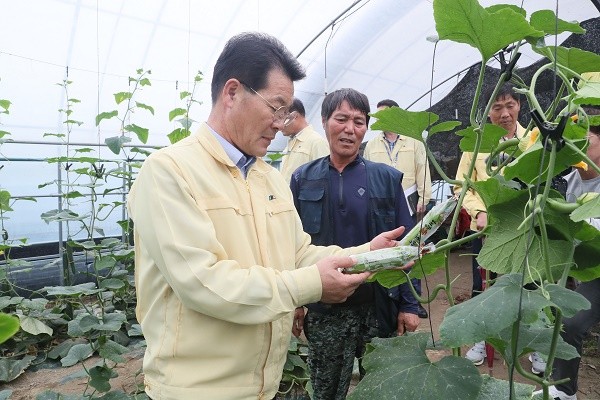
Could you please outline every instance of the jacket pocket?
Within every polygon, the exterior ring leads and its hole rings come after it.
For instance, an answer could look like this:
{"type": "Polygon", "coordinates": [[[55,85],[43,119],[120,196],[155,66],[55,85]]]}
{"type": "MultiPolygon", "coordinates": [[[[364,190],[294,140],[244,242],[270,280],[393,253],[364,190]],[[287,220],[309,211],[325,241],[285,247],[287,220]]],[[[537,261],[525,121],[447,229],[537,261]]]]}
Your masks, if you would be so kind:
{"type": "Polygon", "coordinates": [[[323,200],[325,189],[323,188],[301,188],[298,194],[299,210],[298,209],[302,222],[304,231],[309,234],[319,233],[321,224],[323,212],[323,200]]]}

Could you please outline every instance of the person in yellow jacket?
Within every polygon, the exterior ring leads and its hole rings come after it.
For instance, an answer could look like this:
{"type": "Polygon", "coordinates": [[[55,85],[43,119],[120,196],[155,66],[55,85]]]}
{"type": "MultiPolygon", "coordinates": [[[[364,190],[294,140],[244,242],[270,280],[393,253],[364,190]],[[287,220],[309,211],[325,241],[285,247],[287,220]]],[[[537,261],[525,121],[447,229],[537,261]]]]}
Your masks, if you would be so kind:
{"type": "MultiPolygon", "coordinates": [[[[498,91],[488,115],[491,123],[505,129],[506,133],[501,140],[507,140],[515,137],[522,138],[526,130],[519,124],[518,119],[521,104],[519,96],[514,90],[514,86],[506,82],[498,91]]],[[[487,214],[485,206],[479,194],[470,188],[466,194],[462,205],[471,217],[471,231],[481,231],[487,224],[487,214]]],[[[480,267],[476,259],[482,246],[482,240],[479,238],[472,241],[473,258],[472,263],[473,281],[472,296],[479,294],[483,289],[483,284],[480,273],[480,267]]],[[[490,153],[478,153],[473,172],[469,178],[474,182],[483,181],[489,178],[486,169],[486,164],[490,153]]],[[[484,342],[478,342],[466,353],[466,358],[470,360],[476,365],[481,365],[486,357],[484,342]]],[[[459,164],[456,175],[456,180],[464,180],[473,159],[473,152],[463,152],[459,164]]],[[[456,195],[462,191],[462,186],[454,186],[453,190],[456,195]]]]}
{"type": "MultiPolygon", "coordinates": [[[[402,185],[405,192],[416,192],[418,196],[406,197],[412,212],[420,216],[424,215],[425,209],[431,198],[431,175],[424,145],[417,140],[392,132],[384,132],[368,141],[365,147],[363,157],[371,161],[384,163],[395,168],[403,173],[403,180],[402,185]]],[[[378,101],[377,107],[378,111],[390,107],[399,107],[398,103],[390,99],[378,101]]]]}
{"type": "MultiPolygon", "coordinates": [[[[363,157],[368,160],[383,163],[403,172],[402,185],[410,211],[416,222],[422,217],[431,198],[431,174],[424,144],[415,139],[392,132],[384,131],[379,135],[368,141],[365,147],[363,157]]],[[[398,103],[390,99],[385,99],[378,102],[377,107],[378,111],[390,107],[399,107],[398,103]]],[[[418,314],[420,318],[428,318],[428,311],[419,303],[418,314]]],[[[416,292],[421,294],[421,280],[415,280],[416,292]]]]}
{"type": "Polygon", "coordinates": [[[290,108],[290,117],[284,122],[284,126],[281,131],[284,136],[288,137],[288,143],[285,149],[280,171],[289,184],[293,172],[299,167],[313,160],[329,155],[329,145],[325,137],[319,134],[307,121],[304,105],[300,99],[294,98],[293,102],[290,108]]]}
{"type": "Polygon", "coordinates": [[[403,233],[402,227],[380,234],[368,244],[345,249],[335,246],[323,247],[311,245],[310,236],[304,232],[288,186],[281,174],[261,159],[289,113],[294,91],[293,83],[306,75],[295,57],[274,37],[260,33],[243,33],[230,38],[216,63],[211,86],[212,106],[208,119],[195,134],[150,155],[143,164],[128,197],[128,214],[134,223],[136,311],[147,345],[143,365],[146,394],[152,399],[193,400],[272,399],[276,394],[288,351],[294,309],[301,305],[319,301],[331,303],[343,302],[370,274],[365,273],[354,275],[341,273],[339,269],[354,265],[351,254],[397,245],[395,239],[403,233]]]}

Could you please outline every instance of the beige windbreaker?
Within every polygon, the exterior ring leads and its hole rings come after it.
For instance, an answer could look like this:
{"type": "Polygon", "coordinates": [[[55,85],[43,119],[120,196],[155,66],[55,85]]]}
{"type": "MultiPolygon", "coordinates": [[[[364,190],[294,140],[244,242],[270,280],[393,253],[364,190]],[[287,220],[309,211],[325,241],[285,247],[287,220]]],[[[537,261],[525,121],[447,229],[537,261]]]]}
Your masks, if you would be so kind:
{"type": "Polygon", "coordinates": [[[431,182],[431,175],[425,148],[424,144],[415,139],[400,134],[393,149],[390,153],[387,144],[385,141],[383,132],[367,142],[364,152],[364,158],[372,161],[386,164],[395,168],[403,173],[402,186],[405,191],[416,184],[420,203],[422,198],[426,205],[430,200],[432,195],[431,182]]]}
{"type": "Polygon", "coordinates": [[[281,172],[289,186],[293,172],[299,167],[313,160],[329,155],[330,151],[328,142],[325,138],[315,131],[311,125],[308,125],[294,136],[294,138],[290,139],[284,152],[286,153],[282,159],[281,172]]]}
{"type": "Polygon", "coordinates": [[[276,393],[286,358],[294,309],[298,306],[320,300],[322,287],[315,262],[330,254],[345,255],[369,250],[367,245],[341,251],[339,247],[319,247],[310,245],[310,237],[304,233],[287,185],[279,173],[260,159],[251,167],[246,181],[204,123],[198,133],[153,154],[145,161],[129,194],[128,209],[135,228],[135,279],[137,291],[137,315],[147,343],[144,365],[146,392],[154,399],[190,400],[205,399],[272,399],[276,393]]]}

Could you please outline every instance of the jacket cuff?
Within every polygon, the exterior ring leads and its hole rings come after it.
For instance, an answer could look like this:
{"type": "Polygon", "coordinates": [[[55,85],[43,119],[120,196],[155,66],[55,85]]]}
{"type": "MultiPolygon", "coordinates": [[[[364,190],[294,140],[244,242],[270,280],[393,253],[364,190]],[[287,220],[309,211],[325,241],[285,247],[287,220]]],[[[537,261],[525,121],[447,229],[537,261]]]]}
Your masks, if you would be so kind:
{"type": "Polygon", "coordinates": [[[316,265],[307,266],[307,267],[297,269],[293,271],[293,276],[298,289],[298,293],[297,306],[301,306],[319,301],[322,296],[322,284],[319,272],[316,265]]]}

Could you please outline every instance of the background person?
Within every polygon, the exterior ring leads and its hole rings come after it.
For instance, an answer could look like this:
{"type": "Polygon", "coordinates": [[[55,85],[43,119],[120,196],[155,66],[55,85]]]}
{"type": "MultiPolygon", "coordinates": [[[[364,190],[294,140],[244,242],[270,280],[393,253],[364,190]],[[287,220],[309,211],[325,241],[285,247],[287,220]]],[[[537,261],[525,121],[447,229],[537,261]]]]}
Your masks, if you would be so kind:
{"type": "Polygon", "coordinates": [[[329,145],[324,137],[315,131],[313,127],[306,122],[304,106],[300,99],[295,98],[290,108],[290,117],[286,121],[281,131],[284,136],[288,137],[288,142],[282,159],[281,172],[287,182],[289,183],[293,172],[299,167],[304,164],[315,159],[325,156],[329,154],[329,145]]]}
{"type": "MultiPolygon", "coordinates": [[[[321,245],[335,244],[344,247],[362,243],[393,226],[403,225],[408,229],[413,223],[403,194],[401,173],[387,165],[367,161],[357,154],[367,129],[370,111],[367,96],[353,89],[340,89],[328,94],[323,101],[321,113],[323,125],[330,149],[330,155],[305,164],[294,172],[291,182],[293,197],[305,231],[310,234],[313,243],[321,245]]],[[[375,336],[378,316],[384,319],[382,336],[389,336],[415,330],[419,323],[416,301],[406,283],[402,289],[394,288],[391,292],[399,303],[391,316],[394,324],[390,323],[389,291],[376,283],[364,283],[344,303],[332,305],[321,303],[308,304],[306,318],[303,309],[298,309],[294,325],[294,334],[299,335],[303,324],[309,347],[308,359],[314,400],[345,399],[351,380],[355,357],[362,358],[366,342],[375,336]],[[376,296],[378,301],[379,316],[375,307],[376,296]]]]}
{"type": "MultiPolygon", "coordinates": [[[[382,133],[367,142],[364,151],[364,158],[373,161],[383,163],[395,168],[403,173],[402,185],[405,193],[409,193],[407,200],[417,221],[422,218],[431,199],[431,174],[424,144],[412,138],[387,131],[382,131],[382,133]]],[[[398,103],[390,99],[385,99],[378,102],[377,111],[391,107],[399,107],[398,103]]],[[[419,317],[427,319],[428,313],[419,302],[419,317]]],[[[415,280],[417,293],[421,294],[421,280],[415,280]]]]}
{"type": "MultiPolygon", "coordinates": [[[[507,133],[502,137],[502,141],[516,137],[521,138],[525,133],[525,129],[519,124],[518,119],[520,108],[520,97],[514,90],[514,86],[506,82],[497,93],[488,116],[492,124],[502,127],[507,133]]],[[[470,188],[466,194],[462,205],[471,217],[471,223],[470,230],[479,232],[487,226],[487,214],[485,206],[479,194],[470,188]]],[[[482,247],[482,237],[472,240],[472,273],[473,279],[472,298],[483,291],[483,283],[480,271],[480,266],[476,258],[482,247]]],[[[475,161],[475,165],[470,178],[472,182],[484,181],[489,178],[486,169],[487,160],[491,153],[479,152],[475,161]]],[[[466,358],[470,360],[476,365],[482,365],[486,356],[485,342],[481,341],[475,344],[466,354],[466,358]]],[[[456,175],[456,179],[463,180],[473,159],[473,152],[463,152],[459,164],[456,175]]],[[[462,186],[453,186],[454,194],[460,194],[462,186]]],[[[493,92],[491,92],[486,95],[486,101],[482,104],[487,104],[493,92]]]]}
{"type": "Polygon", "coordinates": [[[322,247],[311,245],[310,236],[303,232],[289,189],[281,174],[261,159],[286,118],[293,98],[293,82],[306,76],[298,61],[276,38],[260,33],[244,33],[229,39],[215,65],[211,87],[212,106],[208,119],[195,134],[150,155],[144,163],[129,193],[128,210],[134,225],[137,306],[136,313],[147,343],[143,366],[146,393],[153,399],[193,400],[200,399],[272,399],[277,391],[288,349],[294,308],[319,300],[325,303],[343,302],[368,277],[368,273],[349,275],[337,270],[354,264],[348,254],[396,245],[394,238],[403,233],[403,227],[379,236],[369,244],[345,250],[336,246],[322,247]]]}

